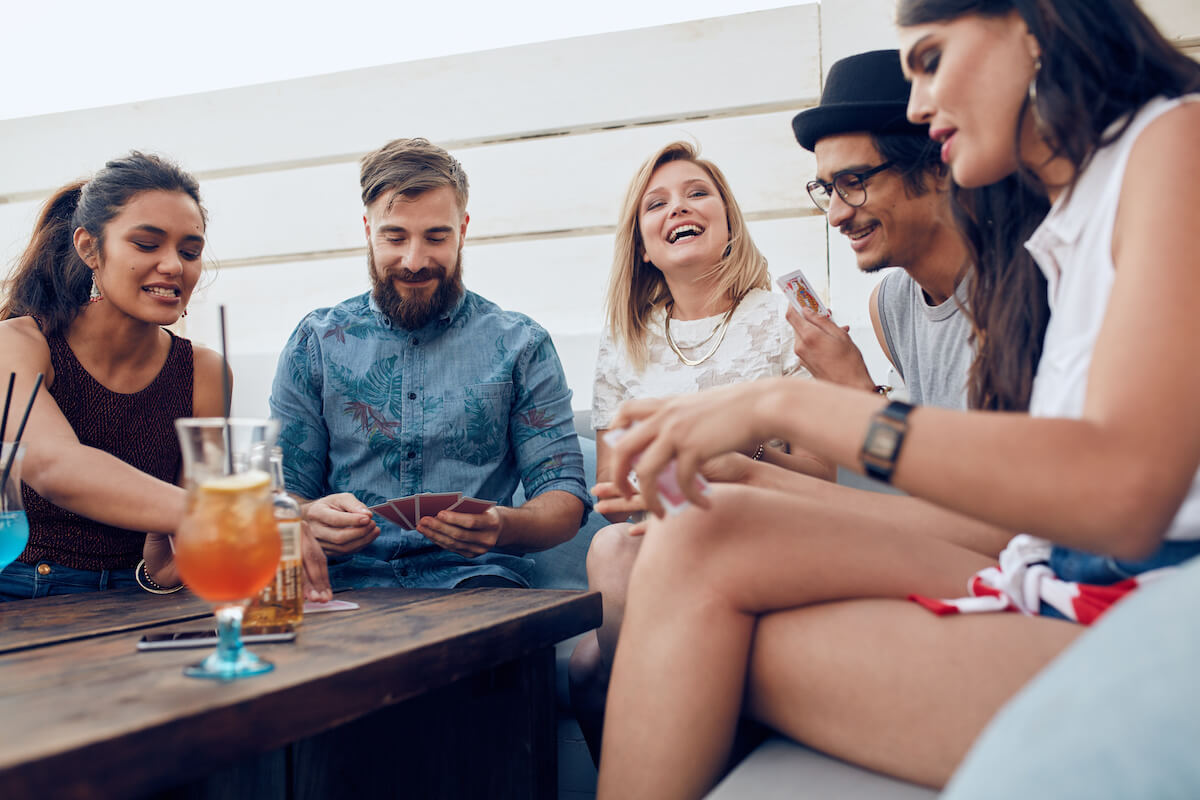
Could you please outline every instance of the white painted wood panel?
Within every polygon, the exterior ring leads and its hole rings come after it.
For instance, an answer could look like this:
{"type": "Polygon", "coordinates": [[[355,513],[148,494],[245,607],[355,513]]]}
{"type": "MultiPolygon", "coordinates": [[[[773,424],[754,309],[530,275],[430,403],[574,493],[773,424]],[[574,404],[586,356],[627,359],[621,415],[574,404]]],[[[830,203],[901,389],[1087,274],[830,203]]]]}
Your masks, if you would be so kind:
{"type": "MultiPolygon", "coordinates": [[[[456,151],[471,180],[469,236],[476,238],[527,236],[613,228],[626,187],[640,162],[667,142],[679,139],[695,142],[725,173],[745,213],[763,216],[816,213],[803,189],[814,170],[812,155],[795,144],[790,125],[793,111],[659,125],[542,140],[512,142],[456,151]]],[[[360,250],[364,245],[357,161],[204,180],[201,189],[210,216],[207,255],[223,267],[238,266],[248,260],[285,260],[360,250]]],[[[7,262],[23,249],[42,199],[0,205],[0,260],[7,262]]]]}
{"type": "Polygon", "coordinates": [[[810,4],[693,22],[460,55],[208,93],[4,122],[0,161],[0,197],[41,192],[95,168],[107,158],[135,146],[170,153],[202,176],[221,170],[255,171],[266,165],[315,164],[363,153],[394,137],[420,135],[451,146],[733,112],[802,106],[817,96],[819,53],[818,6],[810,4]]]}

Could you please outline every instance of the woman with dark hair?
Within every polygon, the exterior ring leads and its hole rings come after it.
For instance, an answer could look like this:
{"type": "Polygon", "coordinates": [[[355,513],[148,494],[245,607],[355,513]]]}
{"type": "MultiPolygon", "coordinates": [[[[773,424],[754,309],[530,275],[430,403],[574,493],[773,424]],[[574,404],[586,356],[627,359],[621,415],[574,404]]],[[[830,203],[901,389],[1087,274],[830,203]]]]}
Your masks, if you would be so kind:
{"type": "Polygon", "coordinates": [[[0,574],[0,599],[7,600],[135,586],[161,592],[180,585],[166,540],[184,514],[185,492],[177,486],[182,458],[173,423],[177,417],[222,415],[224,406],[221,356],[175,335],[165,328],[181,317],[200,276],[207,221],[195,179],[174,164],[156,156],[136,152],[109,162],[92,179],[68,184],[50,197],[35,226],[33,238],[7,281],[7,298],[0,312],[0,375],[16,374],[14,397],[29,397],[39,373],[45,376],[24,432],[23,498],[30,524],[29,543],[18,559],[0,574]]]}
{"type": "Polygon", "coordinates": [[[664,537],[652,521],[634,569],[610,690],[599,797],[699,797],[718,775],[742,709],[800,741],[854,763],[931,786],[942,785],[994,711],[1119,596],[1200,552],[1200,418],[1192,410],[1200,375],[1191,363],[1191,343],[1200,337],[1200,260],[1190,226],[1200,206],[1200,96],[1200,66],[1176,52],[1130,0],[1025,0],[1017,2],[900,1],[902,57],[914,83],[908,117],[929,125],[957,185],[979,273],[970,305],[981,347],[972,396],[976,407],[1000,407],[988,397],[1021,397],[1016,381],[1032,373],[1028,414],[914,408],[820,382],[767,381],[665,400],[624,404],[613,426],[639,423],[612,450],[610,472],[622,477],[634,462],[647,507],[660,512],[655,475],[674,459],[681,487],[708,459],[775,435],[957,512],[1024,534],[1016,536],[997,564],[945,541],[863,529],[828,538],[820,532],[828,509],[803,501],[766,503],[752,487],[718,485],[687,514],[695,528],[664,537]],[[1051,312],[1036,373],[1013,361],[1040,323],[1018,312],[1038,283],[1014,237],[1029,232],[1029,248],[1046,280],[1051,312]]]}

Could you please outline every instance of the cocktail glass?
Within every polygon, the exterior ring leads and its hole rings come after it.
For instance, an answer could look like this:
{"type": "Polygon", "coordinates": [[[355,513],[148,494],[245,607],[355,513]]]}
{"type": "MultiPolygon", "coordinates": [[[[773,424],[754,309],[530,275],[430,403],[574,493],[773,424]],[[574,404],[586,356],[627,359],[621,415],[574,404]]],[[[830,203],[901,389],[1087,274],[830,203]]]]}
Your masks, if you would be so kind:
{"type": "Polygon", "coordinates": [[[21,488],[21,468],[24,451],[24,445],[19,445],[13,458],[14,442],[4,442],[0,448],[0,473],[12,457],[12,464],[6,483],[0,489],[0,570],[5,568],[18,557],[28,543],[29,525],[23,504],[21,488]]]}
{"type": "Polygon", "coordinates": [[[218,627],[218,648],[201,663],[185,668],[185,675],[227,680],[269,672],[274,666],[246,650],[241,639],[241,621],[246,604],[273,578],[281,553],[280,538],[273,513],[268,455],[278,433],[278,421],[257,419],[189,418],[175,421],[183,453],[185,482],[188,490],[188,510],[174,538],[175,559],[181,576],[191,590],[213,605],[218,627]]]}

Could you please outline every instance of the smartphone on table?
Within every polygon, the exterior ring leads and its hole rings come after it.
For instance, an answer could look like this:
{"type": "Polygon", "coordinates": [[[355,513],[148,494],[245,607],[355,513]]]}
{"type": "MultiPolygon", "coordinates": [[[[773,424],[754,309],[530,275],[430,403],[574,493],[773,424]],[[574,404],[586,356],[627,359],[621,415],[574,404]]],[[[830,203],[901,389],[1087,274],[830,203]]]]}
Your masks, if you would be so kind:
{"type": "MultiPolygon", "coordinates": [[[[206,630],[174,631],[167,630],[151,632],[143,635],[137,644],[137,649],[145,651],[152,650],[199,648],[214,648],[219,640],[215,628],[206,630]]],[[[249,632],[243,630],[242,639],[243,643],[268,643],[293,641],[296,637],[296,633],[292,625],[278,625],[256,628],[249,632]]]]}

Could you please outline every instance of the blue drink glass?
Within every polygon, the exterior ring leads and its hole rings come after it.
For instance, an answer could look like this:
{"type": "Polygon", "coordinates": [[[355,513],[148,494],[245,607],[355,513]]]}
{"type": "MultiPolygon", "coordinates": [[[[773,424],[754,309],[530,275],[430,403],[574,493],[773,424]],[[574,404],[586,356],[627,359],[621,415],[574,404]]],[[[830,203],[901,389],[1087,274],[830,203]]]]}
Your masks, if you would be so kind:
{"type": "MultiPolygon", "coordinates": [[[[20,446],[17,450],[7,481],[0,489],[0,569],[6,567],[18,557],[27,544],[29,532],[28,522],[22,499],[21,488],[21,467],[25,446],[20,446]]],[[[0,474],[12,455],[13,443],[5,442],[0,449],[0,474]]]]}

